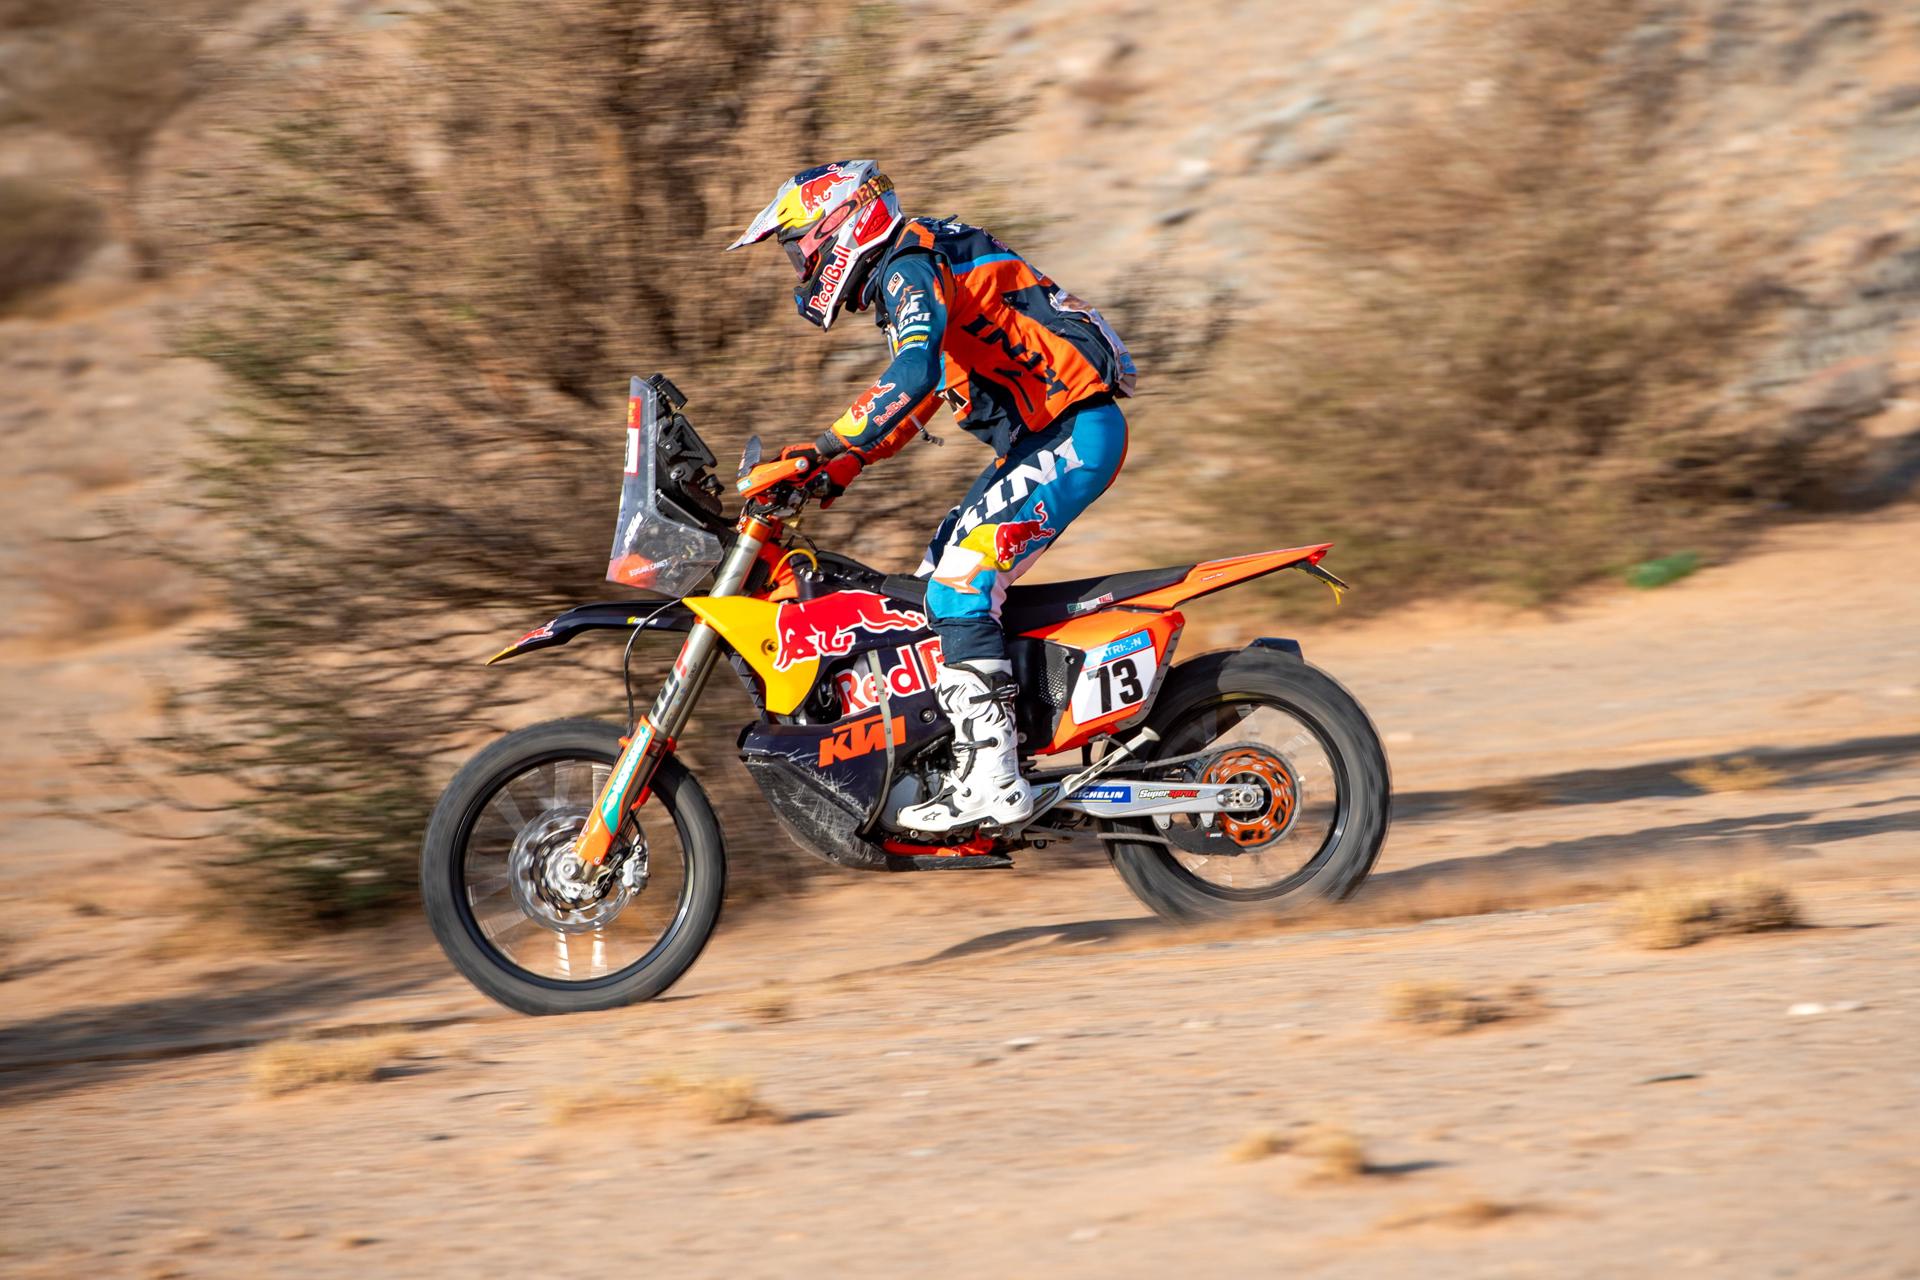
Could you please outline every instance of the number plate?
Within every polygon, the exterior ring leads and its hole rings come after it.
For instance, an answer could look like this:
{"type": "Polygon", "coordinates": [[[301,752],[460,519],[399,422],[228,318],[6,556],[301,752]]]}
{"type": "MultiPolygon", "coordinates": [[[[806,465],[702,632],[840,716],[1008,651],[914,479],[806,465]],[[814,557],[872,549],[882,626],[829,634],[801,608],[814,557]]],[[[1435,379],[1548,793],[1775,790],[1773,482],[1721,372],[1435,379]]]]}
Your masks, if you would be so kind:
{"type": "Polygon", "coordinates": [[[1088,651],[1086,663],[1074,688],[1070,706],[1073,721],[1083,725],[1144,702],[1157,660],[1150,633],[1141,630],[1088,651]]]}

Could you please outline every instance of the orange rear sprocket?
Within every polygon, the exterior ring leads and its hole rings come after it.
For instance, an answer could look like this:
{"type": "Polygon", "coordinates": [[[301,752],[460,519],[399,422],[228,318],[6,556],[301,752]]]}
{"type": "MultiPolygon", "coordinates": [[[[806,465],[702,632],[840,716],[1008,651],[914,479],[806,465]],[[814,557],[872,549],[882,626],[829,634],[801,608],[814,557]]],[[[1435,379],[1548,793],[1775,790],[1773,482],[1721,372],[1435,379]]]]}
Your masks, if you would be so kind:
{"type": "Polygon", "coordinates": [[[1298,798],[1297,783],[1284,760],[1265,748],[1247,747],[1228,750],[1210,764],[1202,778],[1207,783],[1238,785],[1258,784],[1266,791],[1267,804],[1256,814],[1222,815],[1223,832],[1239,846],[1252,847],[1268,843],[1282,835],[1291,825],[1296,813],[1298,798]]]}

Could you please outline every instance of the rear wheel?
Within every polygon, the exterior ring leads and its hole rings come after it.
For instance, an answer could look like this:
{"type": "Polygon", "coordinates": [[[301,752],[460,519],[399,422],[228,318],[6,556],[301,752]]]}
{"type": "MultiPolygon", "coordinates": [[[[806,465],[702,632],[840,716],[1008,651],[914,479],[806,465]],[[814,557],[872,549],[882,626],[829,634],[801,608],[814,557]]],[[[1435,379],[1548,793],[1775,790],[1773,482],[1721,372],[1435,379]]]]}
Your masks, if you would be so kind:
{"type": "Polygon", "coordinates": [[[726,881],[724,851],[718,823],[699,783],[672,757],[662,760],[641,818],[641,841],[604,877],[579,866],[570,849],[622,749],[618,728],[591,720],[561,720],[518,731],[489,746],[458,772],[437,804],[422,848],[422,892],[430,925],[454,965],[487,996],[522,1013],[553,1014],[610,1008],[659,995],[693,965],[717,923],[726,881]]]}
{"type": "Polygon", "coordinates": [[[1374,864],[1390,819],[1390,785],[1384,751],[1364,711],[1340,684],[1292,654],[1257,648],[1209,656],[1173,669],[1146,723],[1160,735],[1152,758],[1194,757],[1179,769],[1182,779],[1253,787],[1262,799],[1257,809],[1212,818],[1174,817],[1165,822],[1130,820],[1106,824],[1114,867],[1137,897],[1160,915],[1185,921],[1265,911],[1282,899],[1343,898],[1355,890],[1374,864]]]}

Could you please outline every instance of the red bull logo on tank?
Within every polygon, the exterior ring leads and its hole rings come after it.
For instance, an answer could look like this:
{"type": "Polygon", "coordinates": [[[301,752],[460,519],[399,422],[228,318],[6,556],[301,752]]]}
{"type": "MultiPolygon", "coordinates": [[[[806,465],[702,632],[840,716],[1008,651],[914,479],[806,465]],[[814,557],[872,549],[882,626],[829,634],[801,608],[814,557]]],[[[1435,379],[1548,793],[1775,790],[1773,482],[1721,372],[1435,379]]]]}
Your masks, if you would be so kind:
{"type": "Polygon", "coordinates": [[[928,620],[922,612],[897,606],[884,595],[862,591],[840,591],[811,600],[781,604],[776,621],[778,639],[774,662],[775,670],[783,671],[800,662],[851,653],[862,632],[877,635],[925,628],[928,620]]]}

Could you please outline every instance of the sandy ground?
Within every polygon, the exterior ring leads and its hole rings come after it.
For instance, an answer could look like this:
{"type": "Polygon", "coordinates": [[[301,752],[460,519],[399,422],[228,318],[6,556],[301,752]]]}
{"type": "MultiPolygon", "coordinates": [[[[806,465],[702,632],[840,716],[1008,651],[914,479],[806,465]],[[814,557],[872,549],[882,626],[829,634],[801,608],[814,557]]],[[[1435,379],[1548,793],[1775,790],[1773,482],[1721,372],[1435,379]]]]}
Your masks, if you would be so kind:
{"type": "MultiPolygon", "coordinates": [[[[417,925],[287,949],[161,913],[154,851],[133,846],[10,921],[0,1031],[0,1136],[12,1175],[0,1211],[0,1273],[23,1276],[606,1274],[638,1267],[692,1275],[1007,1274],[1380,1276],[1920,1275],[1920,699],[1918,517],[1906,513],[1781,530],[1759,555],[1651,594],[1602,590],[1549,617],[1434,610],[1300,638],[1371,707],[1394,755],[1400,816],[1374,880],[1355,903],[1285,927],[1196,934],[1157,926],[1104,868],[1033,860],[1010,874],[841,878],[811,897],[735,915],[669,999],[607,1015],[533,1022],[493,1008],[455,978],[417,925]],[[1737,865],[1795,885],[1810,927],[1649,952],[1616,936],[1614,896],[1638,881],[1718,875],[1737,865]],[[267,1095],[256,1080],[263,1044],[305,1034],[332,1048],[399,1034],[375,1080],[267,1095]],[[1513,1019],[1439,1036],[1390,1021],[1390,988],[1408,978],[1445,981],[1492,1000],[1529,985],[1513,1019]],[[781,1122],[714,1124],[654,1080],[665,1071],[687,1082],[744,1079],[781,1122]],[[1359,1171],[1327,1175],[1329,1131],[1358,1143],[1359,1171]],[[1279,1152],[1238,1161],[1229,1150],[1263,1132],[1279,1152]]],[[[127,657],[111,647],[61,660],[14,654],[15,685],[101,681],[127,657]]],[[[41,825],[9,840],[10,899],[67,829],[41,825]]],[[[1218,613],[1194,619],[1187,652],[1281,625],[1218,613]]]]}

